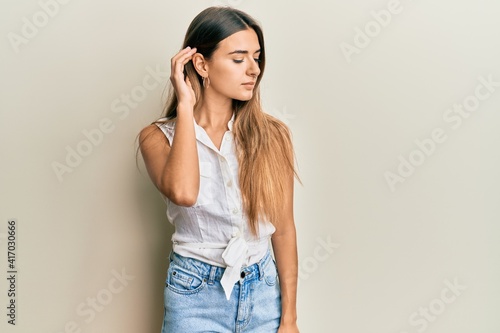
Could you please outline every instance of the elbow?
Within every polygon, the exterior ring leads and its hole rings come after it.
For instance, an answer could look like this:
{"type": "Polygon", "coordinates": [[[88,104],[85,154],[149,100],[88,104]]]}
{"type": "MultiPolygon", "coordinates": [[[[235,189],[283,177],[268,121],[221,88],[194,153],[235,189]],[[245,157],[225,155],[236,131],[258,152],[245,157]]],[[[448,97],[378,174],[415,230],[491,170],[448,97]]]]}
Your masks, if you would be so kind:
{"type": "Polygon", "coordinates": [[[173,195],[170,200],[175,204],[179,206],[190,207],[194,206],[196,204],[197,200],[196,196],[190,195],[181,195],[177,194],[179,195],[173,195]]]}
{"type": "Polygon", "coordinates": [[[162,193],[173,203],[178,206],[191,207],[195,205],[197,201],[197,197],[198,195],[197,193],[179,190],[168,190],[163,188],[159,188],[162,193]]]}

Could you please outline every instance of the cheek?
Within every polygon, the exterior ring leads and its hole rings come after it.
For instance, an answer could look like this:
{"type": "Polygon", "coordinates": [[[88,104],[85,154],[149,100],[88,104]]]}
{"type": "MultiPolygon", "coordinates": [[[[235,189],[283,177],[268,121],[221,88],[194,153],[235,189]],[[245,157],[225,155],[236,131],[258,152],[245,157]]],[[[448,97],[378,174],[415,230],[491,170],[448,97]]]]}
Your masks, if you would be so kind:
{"type": "Polygon", "coordinates": [[[242,74],[237,70],[232,69],[228,68],[220,69],[214,74],[214,79],[212,80],[215,84],[219,88],[224,90],[237,88],[242,83],[242,74]]]}
{"type": "Polygon", "coordinates": [[[234,66],[228,66],[224,68],[220,71],[220,75],[224,81],[224,79],[230,81],[240,80],[241,74],[242,76],[242,72],[241,68],[239,68],[237,64],[234,64],[234,66]]]}
{"type": "Polygon", "coordinates": [[[241,78],[245,73],[245,68],[244,64],[235,63],[231,60],[227,60],[218,64],[213,69],[215,75],[221,78],[222,81],[227,80],[241,80],[241,78]]]}

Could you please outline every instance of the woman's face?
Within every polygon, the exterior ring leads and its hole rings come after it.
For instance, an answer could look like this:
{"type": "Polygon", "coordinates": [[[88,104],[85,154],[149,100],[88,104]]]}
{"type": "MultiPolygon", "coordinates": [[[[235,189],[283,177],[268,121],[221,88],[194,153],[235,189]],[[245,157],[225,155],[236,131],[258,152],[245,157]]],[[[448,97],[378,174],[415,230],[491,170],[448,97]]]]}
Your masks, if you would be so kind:
{"type": "Polygon", "coordinates": [[[212,95],[214,93],[236,100],[246,101],[252,98],[257,77],[260,73],[259,63],[260,51],[260,46],[257,35],[253,29],[246,29],[233,34],[220,42],[218,48],[213,54],[210,60],[208,60],[208,75],[210,79],[210,85],[208,89],[212,95]]]}

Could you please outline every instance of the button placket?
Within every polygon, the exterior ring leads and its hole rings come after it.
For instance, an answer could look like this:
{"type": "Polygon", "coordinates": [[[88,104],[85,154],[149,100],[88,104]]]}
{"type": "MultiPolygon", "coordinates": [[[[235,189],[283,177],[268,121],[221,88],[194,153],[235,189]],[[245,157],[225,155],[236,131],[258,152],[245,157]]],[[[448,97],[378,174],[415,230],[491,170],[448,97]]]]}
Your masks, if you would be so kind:
{"type": "Polygon", "coordinates": [[[227,160],[223,159],[222,161],[221,159],[221,168],[222,176],[224,184],[226,184],[227,187],[231,187],[232,183],[231,174],[227,160]]]}
{"type": "Polygon", "coordinates": [[[233,229],[232,237],[242,234],[245,228],[242,210],[241,198],[237,184],[237,179],[238,169],[237,167],[238,163],[232,135],[233,135],[231,131],[226,131],[221,147],[219,157],[223,181],[225,185],[225,192],[232,223],[233,229]]]}
{"type": "Polygon", "coordinates": [[[231,172],[228,161],[223,155],[219,155],[219,159],[221,170],[223,180],[226,185],[226,199],[229,207],[233,215],[237,215],[240,211],[237,199],[237,195],[233,186],[231,185],[233,184],[231,172]]]}

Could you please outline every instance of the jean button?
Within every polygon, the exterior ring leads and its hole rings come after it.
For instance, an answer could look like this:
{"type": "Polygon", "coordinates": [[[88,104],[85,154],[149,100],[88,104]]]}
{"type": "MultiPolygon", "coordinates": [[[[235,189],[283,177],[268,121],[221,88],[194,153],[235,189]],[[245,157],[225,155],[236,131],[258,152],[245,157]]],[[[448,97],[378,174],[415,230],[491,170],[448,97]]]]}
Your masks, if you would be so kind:
{"type": "Polygon", "coordinates": [[[243,270],[240,275],[240,276],[242,279],[245,278],[246,274],[243,270]]]}

